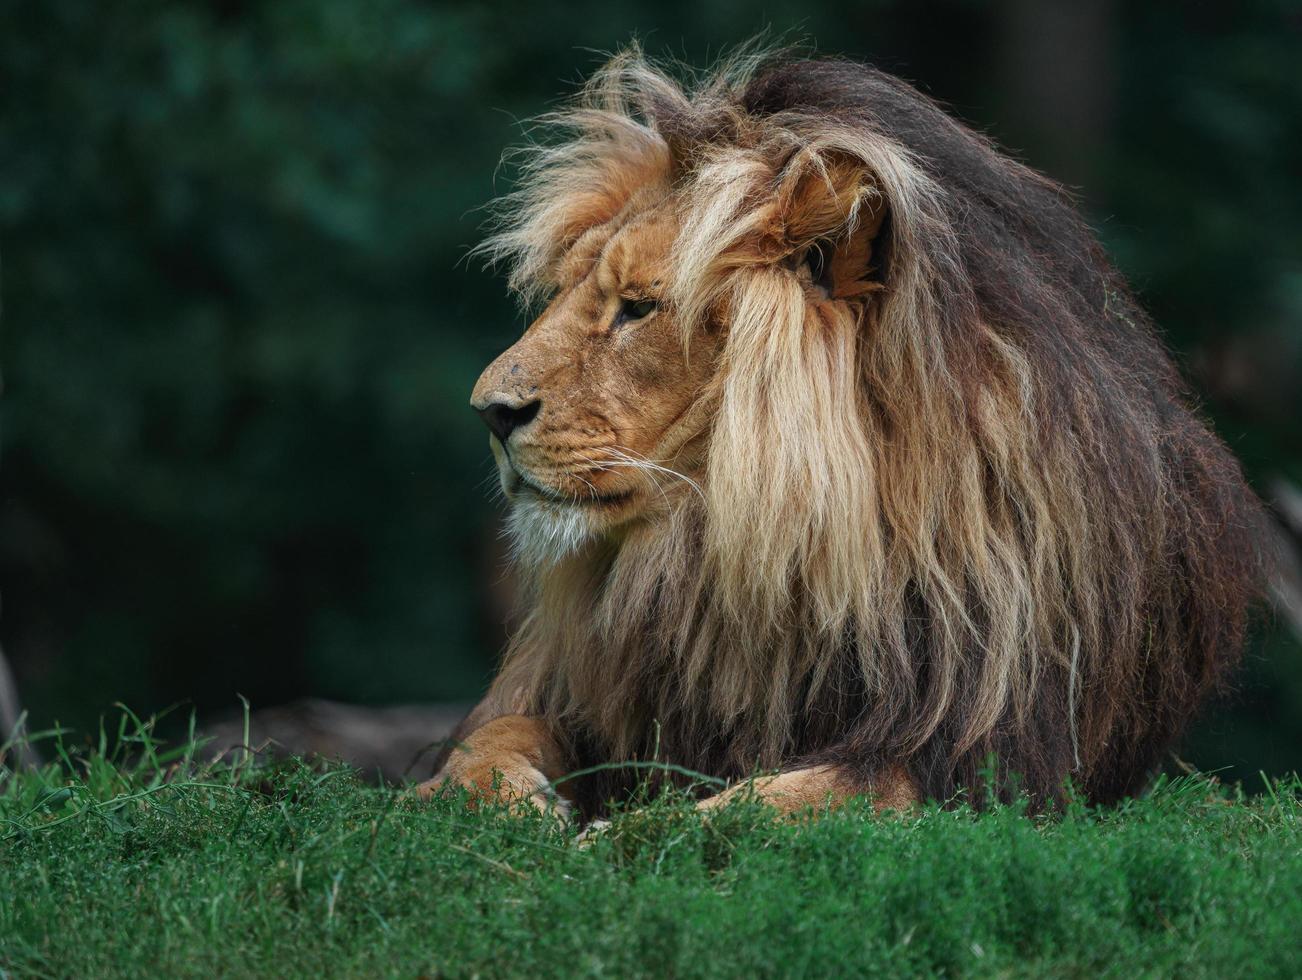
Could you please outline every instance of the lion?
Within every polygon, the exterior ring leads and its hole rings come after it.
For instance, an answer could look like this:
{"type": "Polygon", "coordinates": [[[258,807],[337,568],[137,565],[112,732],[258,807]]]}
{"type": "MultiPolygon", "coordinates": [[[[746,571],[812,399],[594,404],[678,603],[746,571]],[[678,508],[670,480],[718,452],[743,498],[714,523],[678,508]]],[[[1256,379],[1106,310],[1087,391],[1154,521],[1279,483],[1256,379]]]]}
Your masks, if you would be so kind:
{"type": "Polygon", "coordinates": [[[903,81],[855,62],[778,53],[741,55],[687,85],[634,49],[613,57],[565,108],[542,120],[547,139],[523,149],[521,186],[504,200],[482,254],[510,266],[510,287],[541,313],[476,382],[471,403],[488,426],[528,605],[488,693],[462,724],[426,792],[455,786],[592,820],[652,773],[690,785],[707,809],[745,789],[786,813],[868,795],[881,808],[1025,794],[1037,807],[1059,806],[1069,792],[1101,804],[1140,791],[1165,752],[1238,658],[1269,561],[1265,515],[1233,456],[1202,419],[1157,333],[1061,187],[1010,158],[903,81]]]}

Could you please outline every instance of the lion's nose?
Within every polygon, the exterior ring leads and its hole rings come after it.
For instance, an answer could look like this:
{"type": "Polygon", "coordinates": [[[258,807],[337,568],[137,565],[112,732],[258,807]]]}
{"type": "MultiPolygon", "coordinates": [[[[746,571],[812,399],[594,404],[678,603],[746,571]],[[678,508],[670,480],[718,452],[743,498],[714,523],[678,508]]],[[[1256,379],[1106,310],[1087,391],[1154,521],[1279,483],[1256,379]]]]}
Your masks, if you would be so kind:
{"type": "Polygon", "coordinates": [[[514,406],[506,402],[493,402],[482,408],[476,408],[481,417],[494,435],[505,444],[513,431],[528,424],[538,415],[541,405],[541,400],[535,400],[519,406],[514,406]]]}

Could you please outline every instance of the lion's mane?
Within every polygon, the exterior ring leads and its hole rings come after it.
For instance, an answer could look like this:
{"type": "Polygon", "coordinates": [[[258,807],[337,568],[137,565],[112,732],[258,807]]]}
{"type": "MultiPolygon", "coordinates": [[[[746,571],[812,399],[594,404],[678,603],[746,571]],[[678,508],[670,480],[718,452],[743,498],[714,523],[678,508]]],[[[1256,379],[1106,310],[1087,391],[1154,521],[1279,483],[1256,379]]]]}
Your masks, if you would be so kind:
{"type": "Polygon", "coordinates": [[[586,762],[653,757],[726,777],[803,761],[836,761],[863,773],[902,760],[925,794],[945,800],[965,787],[979,794],[991,759],[1044,803],[1059,798],[1066,777],[1099,802],[1134,791],[1239,654],[1265,559],[1262,512],[1232,456],[1191,407],[1189,394],[1145,315],[1060,187],[1011,160],[902,81],[854,62],[742,56],[712,75],[682,85],[632,51],[613,60],[543,130],[564,135],[525,149],[523,181],[487,251],[510,262],[514,287],[545,292],[560,258],[581,233],[615,215],[632,189],[660,180],[681,200],[682,226],[669,298],[689,330],[726,307],[730,324],[716,384],[701,493],[681,485],[670,515],[537,572],[530,613],[509,648],[500,683],[553,723],[586,762]],[[757,243],[788,206],[794,174],[816,172],[829,182],[848,160],[869,176],[849,192],[843,233],[884,209],[876,266],[880,291],[818,312],[757,243]]]}

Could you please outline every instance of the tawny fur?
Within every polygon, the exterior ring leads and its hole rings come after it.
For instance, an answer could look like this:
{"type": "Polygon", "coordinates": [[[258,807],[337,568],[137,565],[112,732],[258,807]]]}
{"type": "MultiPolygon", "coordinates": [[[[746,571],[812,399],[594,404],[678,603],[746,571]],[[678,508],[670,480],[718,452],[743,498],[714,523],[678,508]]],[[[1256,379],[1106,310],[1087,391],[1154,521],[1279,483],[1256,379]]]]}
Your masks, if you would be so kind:
{"type": "MultiPolygon", "coordinates": [[[[641,456],[665,470],[643,505],[613,504],[578,533],[572,519],[560,547],[531,524],[523,533],[532,608],[510,647],[489,702],[543,719],[572,766],[655,757],[731,780],[785,767],[831,766],[861,787],[901,766],[918,793],[939,798],[1019,782],[1044,804],[1059,798],[1068,777],[1097,801],[1133,792],[1238,656],[1266,563],[1261,511],[1231,455],[1200,418],[1152,327],[1059,187],[1009,159],[898,79],[849,62],[744,57],[685,87],[631,51],[602,68],[573,105],[544,122],[559,138],[524,151],[524,177],[485,253],[510,265],[512,285],[528,299],[554,297],[532,332],[480,380],[497,392],[543,400],[538,438],[516,444],[513,464],[583,495],[618,464],[617,448],[649,429],[641,456]],[[652,289],[681,346],[653,356],[664,371],[696,371],[670,394],[621,399],[646,417],[639,426],[604,409],[565,420],[566,391],[583,389],[584,405],[620,394],[584,376],[612,345],[637,343],[599,330],[628,288],[652,289]],[[600,465],[558,464],[557,447],[600,465]]],[[[584,807],[594,813],[632,777],[593,780],[584,807]]]]}
{"type": "Polygon", "coordinates": [[[835,809],[856,796],[870,795],[874,807],[878,812],[907,810],[919,801],[918,792],[912,780],[901,767],[887,768],[874,775],[870,785],[834,765],[824,764],[741,781],[733,786],[702,801],[697,808],[706,811],[728,805],[738,798],[754,798],[786,815],[835,809]]]}
{"type": "Polygon", "coordinates": [[[469,733],[447,755],[438,777],[418,786],[417,794],[425,798],[450,786],[468,789],[471,804],[476,805],[486,799],[527,804],[542,810],[552,810],[563,817],[569,814],[570,800],[563,790],[558,791],[551,784],[569,772],[564,754],[550,736],[544,720],[518,715],[502,715],[491,720],[469,733]]]}

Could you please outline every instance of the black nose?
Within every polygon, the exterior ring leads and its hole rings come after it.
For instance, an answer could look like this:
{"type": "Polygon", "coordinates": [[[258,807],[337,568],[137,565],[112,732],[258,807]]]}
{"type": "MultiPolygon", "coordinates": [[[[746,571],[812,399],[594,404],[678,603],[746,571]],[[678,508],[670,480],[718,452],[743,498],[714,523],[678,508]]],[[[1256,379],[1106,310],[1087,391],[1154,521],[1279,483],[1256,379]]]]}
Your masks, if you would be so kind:
{"type": "Polygon", "coordinates": [[[541,400],[537,400],[515,407],[503,402],[495,402],[477,411],[492,432],[504,445],[514,430],[531,422],[537,415],[541,406],[541,400]]]}

